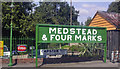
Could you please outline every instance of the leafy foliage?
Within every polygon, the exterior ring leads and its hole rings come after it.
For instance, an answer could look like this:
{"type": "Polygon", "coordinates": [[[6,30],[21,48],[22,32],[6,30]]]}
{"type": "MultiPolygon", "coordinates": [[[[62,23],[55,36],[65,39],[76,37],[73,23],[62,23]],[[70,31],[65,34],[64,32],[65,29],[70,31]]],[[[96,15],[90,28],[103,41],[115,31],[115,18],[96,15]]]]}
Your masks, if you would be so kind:
{"type": "Polygon", "coordinates": [[[79,56],[92,56],[97,55],[101,56],[101,53],[103,53],[102,50],[102,46],[98,45],[100,44],[92,43],[79,43],[79,45],[74,45],[69,48],[69,51],[72,52],[79,52],[79,56]]]}
{"type": "Polygon", "coordinates": [[[85,21],[85,26],[89,26],[88,25],[91,21],[92,20],[90,16],[89,18],[88,16],[87,21],[85,21]]]}
{"type": "Polygon", "coordinates": [[[78,51],[76,52],[80,52],[84,51],[84,47],[81,47],[77,45],[78,46],[74,45],[70,47],[69,50],[69,51],[73,52],[78,51]]]}
{"type": "MultiPolygon", "coordinates": [[[[40,2],[39,4],[41,5],[35,8],[35,10],[36,10],[33,16],[34,16],[35,20],[34,18],[35,22],[34,20],[35,23],[48,24],[54,24],[65,25],[69,25],[70,23],[70,7],[68,3],[66,2],[40,2]]],[[[72,11],[73,15],[73,25],[78,25],[79,23],[77,20],[78,14],[79,12],[74,9],[76,8],[72,7],[73,13],[72,11]]]]}
{"type": "MultiPolygon", "coordinates": [[[[30,29],[29,28],[31,24],[30,11],[31,13],[32,7],[35,5],[30,2],[15,2],[14,4],[13,11],[12,8],[10,8],[11,3],[9,2],[3,2],[2,5],[2,18],[3,32],[4,36],[6,32],[3,31],[6,31],[7,28],[9,30],[10,29],[11,19],[12,19],[13,26],[13,30],[14,32],[17,31],[17,32],[22,34],[23,35],[27,35],[27,32],[30,32],[32,30],[30,29]],[[13,19],[12,17],[13,15],[13,19]]],[[[17,33],[12,33],[15,34],[17,33]]]]}
{"type": "Polygon", "coordinates": [[[112,2],[109,6],[108,10],[106,11],[111,12],[115,12],[120,13],[120,1],[118,2],[112,2]]]}
{"type": "MultiPolygon", "coordinates": [[[[31,2],[15,2],[14,4],[13,13],[12,10],[10,7],[11,3],[9,2],[3,2],[2,5],[2,15],[3,13],[2,18],[2,23],[3,27],[2,25],[3,35],[5,36],[9,36],[9,32],[5,32],[8,31],[10,31],[10,27],[11,21],[12,19],[13,27],[13,36],[19,35],[26,36],[33,36],[34,38],[35,32],[35,28],[36,24],[54,24],[65,25],[69,25],[70,23],[70,7],[68,3],[66,2],[41,2],[40,1],[39,6],[36,7],[36,4],[35,4],[31,2]],[[12,17],[13,15],[13,19],[12,17]]],[[[76,8],[72,7],[73,23],[73,25],[79,25],[79,22],[77,20],[78,14],[79,12],[74,9],[76,8]]]]}
{"type": "Polygon", "coordinates": [[[69,45],[66,45],[62,46],[62,49],[69,49],[71,47],[69,45]]]}

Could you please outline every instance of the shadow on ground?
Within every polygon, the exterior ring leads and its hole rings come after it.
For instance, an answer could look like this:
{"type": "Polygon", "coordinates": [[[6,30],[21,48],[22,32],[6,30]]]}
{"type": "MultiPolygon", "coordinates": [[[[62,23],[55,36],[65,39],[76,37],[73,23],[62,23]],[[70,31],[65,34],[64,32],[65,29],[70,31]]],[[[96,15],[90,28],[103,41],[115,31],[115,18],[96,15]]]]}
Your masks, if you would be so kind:
{"type": "Polygon", "coordinates": [[[72,56],[64,56],[60,58],[44,58],[43,60],[43,64],[51,64],[64,63],[68,63],[79,62],[83,62],[97,60],[104,60],[98,56],[90,57],[86,57],[72,56]]]}

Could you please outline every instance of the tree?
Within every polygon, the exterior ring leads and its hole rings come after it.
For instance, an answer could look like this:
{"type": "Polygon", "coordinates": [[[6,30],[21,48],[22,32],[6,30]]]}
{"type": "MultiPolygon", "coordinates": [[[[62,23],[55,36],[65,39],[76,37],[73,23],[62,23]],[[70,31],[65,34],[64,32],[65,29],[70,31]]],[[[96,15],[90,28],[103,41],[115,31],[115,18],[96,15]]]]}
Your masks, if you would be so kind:
{"type": "MultiPolygon", "coordinates": [[[[35,13],[33,15],[35,19],[34,20],[35,23],[48,24],[54,24],[65,25],[69,25],[70,23],[70,7],[68,3],[66,2],[40,2],[39,4],[41,5],[35,8],[35,13]]],[[[73,13],[72,11],[73,19],[73,25],[79,25],[79,22],[77,20],[78,14],[79,12],[74,9],[76,8],[72,7],[72,9],[73,13]]]]}
{"type": "Polygon", "coordinates": [[[83,22],[81,22],[80,25],[83,26],[84,26],[83,22]]]}
{"type": "MultiPolygon", "coordinates": [[[[34,8],[34,4],[31,3],[33,2],[14,2],[14,5],[13,12],[12,12],[10,7],[11,3],[9,2],[3,2],[2,5],[2,26],[3,34],[4,36],[7,32],[5,31],[9,31],[11,22],[11,16],[13,16],[13,20],[12,18],[13,24],[13,35],[19,34],[18,35],[20,34],[25,36],[29,36],[26,34],[32,30],[29,28],[31,24],[31,15],[30,17],[31,14],[30,13],[32,9],[33,6],[34,8]]],[[[10,34],[6,35],[7,36],[10,34]]]]}
{"type": "MultiPolygon", "coordinates": [[[[34,35],[35,33],[35,28],[36,24],[40,23],[43,24],[54,24],[65,25],[69,25],[70,23],[70,7],[68,3],[66,2],[39,2],[40,6],[36,7],[36,9],[35,6],[35,4],[31,2],[16,2],[14,3],[15,7],[14,6],[13,12],[11,12],[11,8],[9,6],[12,4],[9,2],[3,2],[2,5],[2,15],[3,13],[2,18],[2,31],[4,35],[9,36],[10,27],[11,21],[11,14],[13,17],[13,36],[18,35],[27,36],[34,35]],[[34,7],[35,9],[35,11],[32,12],[32,11],[34,7]],[[6,32],[7,31],[9,32],[6,32]]],[[[72,7],[73,13],[72,11],[73,17],[73,25],[79,25],[79,22],[77,20],[78,14],[79,12],[74,9],[76,8],[72,7]]]]}
{"type": "Polygon", "coordinates": [[[115,12],[120,13],[120,1],[118,2],[113,2],[110,4],[108,9],[107,12],[115,12]]]}
{"type": "Polygon", "coordinates": [[[85,26],[89,26],[88,25],[91,21],[92,20],[90,16],[89,18],[88,16],[87,21],[85,21],[85,26]]]}
{"type": "MultiPolygon", "coordinates": [[[[64,25],[70,25],[70,7],[68,3],[66,2],[39,2],[39,6],[35,8],[35,10],[33,14],[33,19],[34,23],[32,24],[39,24],[37,23],[42,24],[49,24],[64,25]]],[[[72,16],[73,20],[72,18],[73,22],[72,20],[73,24],[71,25],[79,25],[79,22],[77,20],[78,14],[79,12],[74,9],[76,8],[72,7],[72,14],[73,18],[72,16]]],[[[49,43],[48,45],[50,46],[49,43]]],[[[58,43],[57,45],[59,45],[58,43]]]]}
{"type": "MultiPolygon", "coordinates": [[[[2,20],[2,11],[0,11],[0,33],[2,33],[2,22],[1,24],[2,20]]],[[[0,2],[0,10],[2,10],[1,5],[2,7],[1,0],[0,2]]],[[[2,39],[2,34],[0,34],[0,41],[2,41],[2,40],[1,37],[2,39]]]]}

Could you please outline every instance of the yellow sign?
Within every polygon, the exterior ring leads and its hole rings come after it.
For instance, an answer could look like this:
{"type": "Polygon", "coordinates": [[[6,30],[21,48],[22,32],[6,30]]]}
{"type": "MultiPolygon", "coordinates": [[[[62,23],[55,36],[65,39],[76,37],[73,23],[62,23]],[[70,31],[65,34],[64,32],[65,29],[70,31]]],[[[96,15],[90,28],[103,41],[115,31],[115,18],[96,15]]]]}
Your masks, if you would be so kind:
{"type": "Polygon", "coordinates": [[[0,56],[3,56],[3,41],[0,41],[0,56]]]}

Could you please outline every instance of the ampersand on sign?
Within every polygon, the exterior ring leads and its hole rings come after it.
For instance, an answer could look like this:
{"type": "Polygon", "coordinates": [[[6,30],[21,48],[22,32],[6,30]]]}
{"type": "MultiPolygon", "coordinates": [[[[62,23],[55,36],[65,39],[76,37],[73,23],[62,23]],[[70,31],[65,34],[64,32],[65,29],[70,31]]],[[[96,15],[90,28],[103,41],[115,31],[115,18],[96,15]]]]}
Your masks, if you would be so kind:
{"type": "Polygon", "coordinates": [[[45,34],[42,36],[42,40],[44,41],[47,41],[47,38],[45,34]]]}

